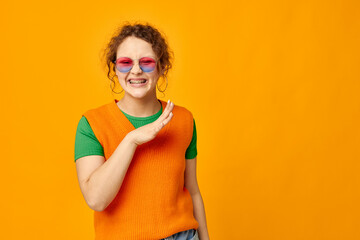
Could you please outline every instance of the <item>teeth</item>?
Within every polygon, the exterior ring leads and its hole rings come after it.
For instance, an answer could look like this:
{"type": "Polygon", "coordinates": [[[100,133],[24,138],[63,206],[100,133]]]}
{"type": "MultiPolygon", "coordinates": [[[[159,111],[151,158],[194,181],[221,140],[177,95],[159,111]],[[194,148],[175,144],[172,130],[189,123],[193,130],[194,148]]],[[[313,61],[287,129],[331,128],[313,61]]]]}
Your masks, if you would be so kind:
{"type": "Polygon", "coordinates": [[[145,80],[130,80],[130,83],[144,83],[147,81],[145,80]]]}

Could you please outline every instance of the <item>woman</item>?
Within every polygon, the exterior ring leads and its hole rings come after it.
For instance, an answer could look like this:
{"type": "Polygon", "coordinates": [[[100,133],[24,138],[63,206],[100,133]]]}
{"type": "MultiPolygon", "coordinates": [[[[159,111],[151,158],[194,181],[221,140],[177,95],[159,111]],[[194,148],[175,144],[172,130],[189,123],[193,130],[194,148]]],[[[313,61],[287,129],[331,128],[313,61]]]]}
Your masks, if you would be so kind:
{"type": "Polygon", "coordinates": [[[158,30],[148,24],[125,24],[113,37],[105,50],[105,57],[108,70],[108,77],[113,81],[115,75],[124,91],[124,97],[85,112],[79,122],[76,134],[75,147],[75,157],[77,173],[81,191],[89,207],[94,210],[95,239],[178,239],[199,239],[204,240],[209,239],[203,202],[196,179],[196,133],[195,122],[190,111],[169,101],[167,103],[157,98],[156,88],[159,77],[167,78],[167,72],[171,67],[169,50],[165,40],[158,30]]]}

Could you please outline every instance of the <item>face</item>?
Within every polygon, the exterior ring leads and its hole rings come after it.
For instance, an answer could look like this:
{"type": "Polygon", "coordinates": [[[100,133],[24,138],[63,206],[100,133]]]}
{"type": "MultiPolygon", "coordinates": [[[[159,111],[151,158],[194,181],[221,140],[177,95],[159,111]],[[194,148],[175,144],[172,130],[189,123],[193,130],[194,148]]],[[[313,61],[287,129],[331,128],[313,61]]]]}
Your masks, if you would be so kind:
{"type": "Polygon", "coordinates": [[[144,71],[140,68],[138,60],[144,57],[150,57],[157,60],[156,55],[152,49],[151,44],[141,39],[131,36],[125,39],[120,45],[117,50],[117,54],[116,59],[119,59],[121,57],[127,57],[133,60],[133,64],[132,69],[128,72],[121,72],[115,67],[117,77],[118,75],[119,82],[126,94],[130,95],[135,98],[141,98],[148,97],[152,95],[156,95],[156,86],[159,75],[157,68],[155,67],[154,71],[148,73],[148,69],[144,67],[144,71]],[[138,81],[135,82],[136,78],[138,80],[147,81],[144,83],[138,83],[138,81]]]}

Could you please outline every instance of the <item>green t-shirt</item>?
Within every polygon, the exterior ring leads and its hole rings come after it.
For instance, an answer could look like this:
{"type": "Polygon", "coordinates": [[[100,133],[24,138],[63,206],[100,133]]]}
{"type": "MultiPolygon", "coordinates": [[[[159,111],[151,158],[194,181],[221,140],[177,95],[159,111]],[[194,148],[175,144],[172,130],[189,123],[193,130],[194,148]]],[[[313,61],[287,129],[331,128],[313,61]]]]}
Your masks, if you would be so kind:
{"type": "MultiPolygon", "coordinates": [[[[99,155],[104,156],[104,152],[102,146],[96,137],[94,133],[85,116],[82,116],[78,124],[76,133],[75,142],[75,162],[79,158],[90,155],[99,155]]],[[[155,114],[151,116],[145,117],[136,117],[129,115],[122,111],[135,128],[138,128],[142,126],[153,122],[160,117],[163,109],[161,105],[161,109],[155,114]]],[[[194,127],[193,125],[193,136],[185,155],[185,159],[194,159],[197,155],[197,146],[196,148],[197,139],[195,121],[193,118],[194,127]]]]}

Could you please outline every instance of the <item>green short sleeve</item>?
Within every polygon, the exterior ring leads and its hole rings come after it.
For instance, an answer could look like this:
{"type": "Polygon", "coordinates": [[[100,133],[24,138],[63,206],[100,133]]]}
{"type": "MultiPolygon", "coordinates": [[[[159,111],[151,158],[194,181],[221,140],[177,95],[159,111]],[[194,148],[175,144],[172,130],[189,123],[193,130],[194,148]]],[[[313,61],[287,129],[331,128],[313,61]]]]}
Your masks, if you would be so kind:
{"type": "Polygon", "coordinates": [[[185,156],[186,159],[192,159],[196,157],[197,155],[197,136],[196,129],[195,120],[193,120],[193,136],[188,148],[187,148],[185,156]]]}
{"type": "Polygon", "coordinates": [[[78,158],[79,158],[90,155],[99,155],[104,156],[104,151],[102,146],[96,137],[92,129],[85,116],[82,116],[82,117],[79,121],[77,128],[75,140],[75,163],[78,158]]]}

